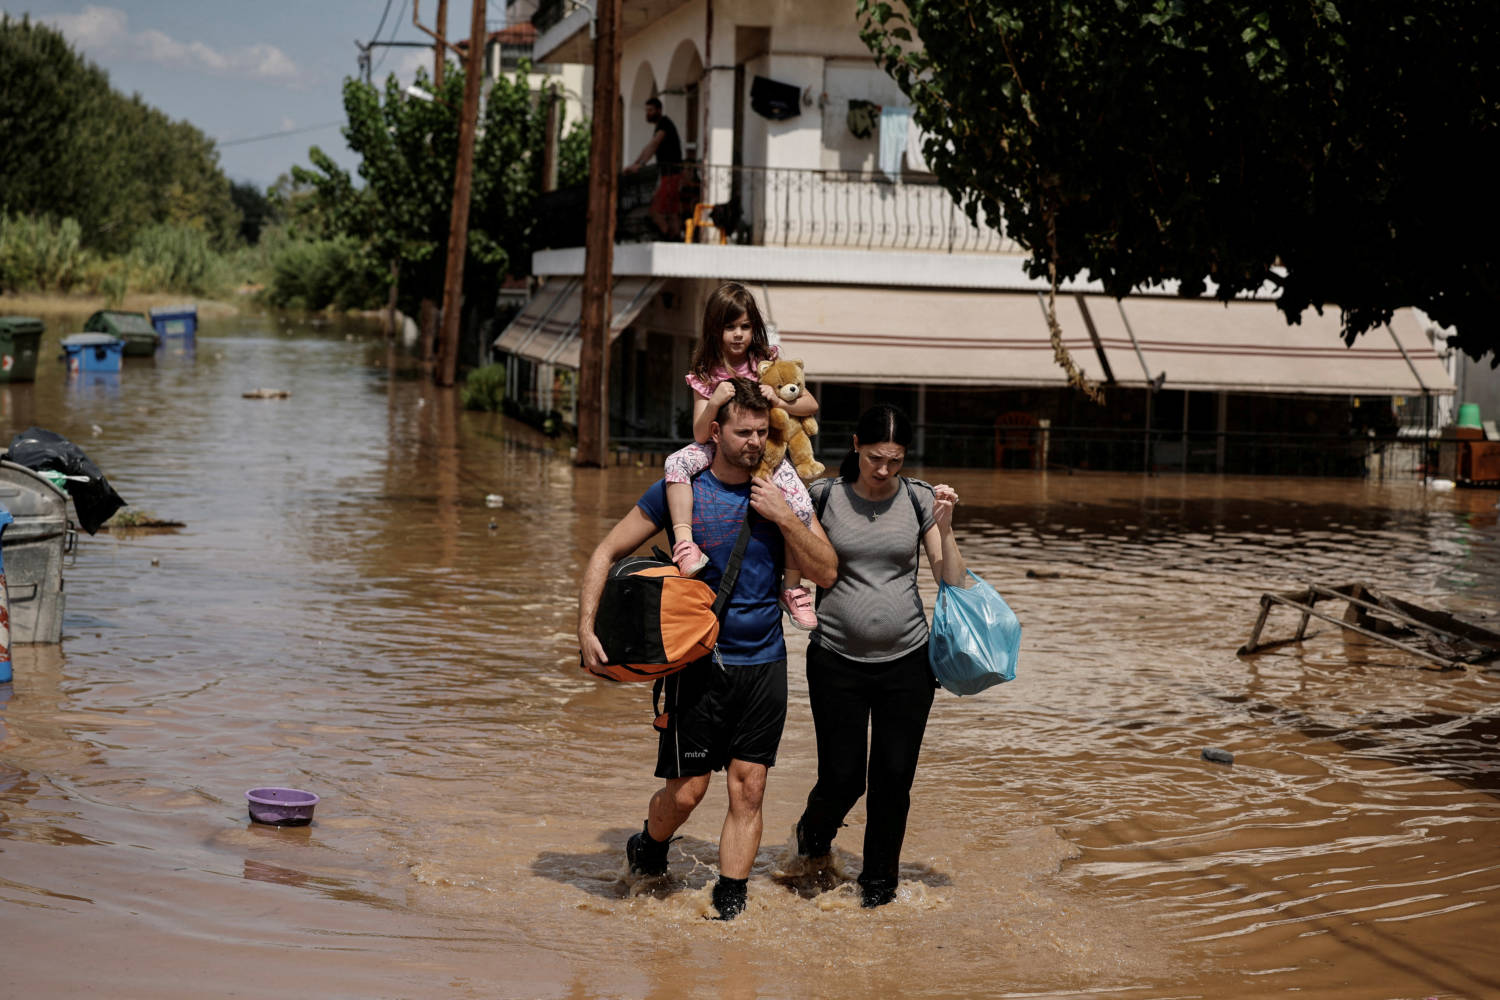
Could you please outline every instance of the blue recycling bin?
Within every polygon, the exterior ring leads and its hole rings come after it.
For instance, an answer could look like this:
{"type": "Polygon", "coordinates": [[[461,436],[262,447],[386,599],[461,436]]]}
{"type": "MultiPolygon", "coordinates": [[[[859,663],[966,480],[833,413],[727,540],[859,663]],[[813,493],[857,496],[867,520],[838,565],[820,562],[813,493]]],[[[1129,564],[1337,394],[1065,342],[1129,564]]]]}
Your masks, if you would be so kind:
{"type": "Polygon", "coordinates": [[[168,338],[181,338],[190,340],[195,337],[197,326],[197,305],[174,306],[151,308],[150,315],[152,325],[164,340],[168,338]]]}
{"type": "Polygon", "coordinates": [[[62,339],[62,346],[65,354],[69,375],[85,373],[118,373],[121,369],[124,346],[124,339],[103,333],[76,333],[62,339]]]}

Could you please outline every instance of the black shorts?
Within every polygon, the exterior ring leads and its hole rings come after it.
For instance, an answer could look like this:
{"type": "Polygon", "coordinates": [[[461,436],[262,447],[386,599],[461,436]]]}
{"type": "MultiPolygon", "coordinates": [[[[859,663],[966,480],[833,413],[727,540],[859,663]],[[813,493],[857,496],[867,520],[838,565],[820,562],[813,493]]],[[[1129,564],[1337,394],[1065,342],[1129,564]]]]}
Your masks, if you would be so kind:
{"type": "Polygon", "coordinates": [[[731,759],[773,767],[785,722],[788,697],[786,660],[750,665],[722,665],[707,657],[664,679],[664,709],[669,715],[668,727],[660,733],[656,776],[663,778],[691,777],[723,769],[731,759]]]}

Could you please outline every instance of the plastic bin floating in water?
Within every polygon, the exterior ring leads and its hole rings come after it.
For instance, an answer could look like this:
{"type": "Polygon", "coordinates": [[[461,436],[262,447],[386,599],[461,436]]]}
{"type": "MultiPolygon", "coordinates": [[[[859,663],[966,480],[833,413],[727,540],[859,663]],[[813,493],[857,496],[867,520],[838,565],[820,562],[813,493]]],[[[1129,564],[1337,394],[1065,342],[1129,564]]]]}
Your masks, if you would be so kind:
{"type": "Polygon", "coordinates": [[[0,504],[14,519],[3,531],[3,559],[8,598],[8,615],[11,644],[60,643],[64,601],[62,568],[69,541],[68,494],[40,474],[6,459],[0,462],[0,504]]]}
{"type": "Polygon", "coordinates": [[[105,333],[79,333],[63,338],[62,343],[69,373],[74,375],[86,372],[119,373],[125,344],[121,338],[105,333]]]}
{"type": "Polygon", "coordinates": [[[110,334],[124,341],[124,355],[153,357],[162,339],[151,322],[144,313],[115,310],[101,310],[91,315],[85,322],[83,329],[87,332],[110,334]]]}
{"type": "Polygon", "coordinates": [[[42,320],[28,317],[0,316],[0,383],[11,382],[28,382],[34,380],[37,363],[37,349],[44,330],[42,320]]]}
{"type": "Polygon", "coordinates": [[[150,310],[151,324],[162,338],[182,338],[191,340],[195,337],[197,326],[197,305],[179,305],[181,306],[155,307],[150,310]]]}
{"type": "Polygon", "coordinates": [[[251,789],[246,792],[250,817],[253,821],[269,825],[290,826],[306,825],[311,822],[315,806],[321,800],[316,794],[301,790],[279,787],[261,787],[251,789]]]}

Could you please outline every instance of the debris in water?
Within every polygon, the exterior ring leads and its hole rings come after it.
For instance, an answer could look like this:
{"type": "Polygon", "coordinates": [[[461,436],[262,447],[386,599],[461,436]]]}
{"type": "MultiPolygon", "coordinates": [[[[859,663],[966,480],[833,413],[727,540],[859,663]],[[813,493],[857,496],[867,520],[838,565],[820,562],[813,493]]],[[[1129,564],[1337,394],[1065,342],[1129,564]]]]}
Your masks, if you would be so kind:
{"type": "Polygon", "coordinates": [[[1217,748],[1204,748],[1201,752],[1202,759],[1212,762],[1226,764],[1232,764],[1235,758],[1231,752],[1217,748]]]}
{"type": "Polygon", "coordinates": [[[504,499],[502,495],[492,493],[485,496],[485,502],[487,507],[496,508],[502,507],[504,503],[504,499]]]}
{"type": "Polygon", "coordinates": [[[1027,569],[1026,574],[1027,578],[1040,579],[1049,579],[1060,578],[1062,575],[1059,571],[1047,570],[1027,569]]]}
{"type": "Polygon", "coordinates": [[[1387,596],[1365,584],[1354,583],[1336,587],[1314,584],[1301,591],[1282,594],[1263,593],[1259,612],[1248,642],[1237,651],[1237,655],[1246,656],[1289,643],[1299,643],[1311,636],[1306,631],[1311,618],[1320,620],[1431,661],[1444,670],[1463,670],[1467,664],[1485,663],[1500,658],[1500,633],[1465,622],[1446,612],[1430,609],[1387,596]],[[1290,638],[1262,641],[1261,634],[1273,606],[1286,606],[1301,615],[1296,633],[1290,638]],[[1318,600],[1346,602],[1347,606],[1341,618],[1317,609],[1318,600]]]}
{"type": "Polygon", "coordinates": [[[252,399],[282,399],[289,398],[291,394],[289,390],[262,387],[243,393],[243,398],[252,399]]]}

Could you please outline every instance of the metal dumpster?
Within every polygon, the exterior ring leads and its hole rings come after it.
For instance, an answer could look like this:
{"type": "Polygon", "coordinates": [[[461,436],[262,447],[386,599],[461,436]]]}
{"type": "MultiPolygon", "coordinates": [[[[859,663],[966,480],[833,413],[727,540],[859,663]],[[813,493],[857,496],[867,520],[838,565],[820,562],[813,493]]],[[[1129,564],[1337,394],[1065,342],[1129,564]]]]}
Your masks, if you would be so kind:
{"type": "Polygon", "coordinates": [[[0,461],[0,502],[15,518],[0,537],[3,548],[3,563],[9,593],[11,644],[60,642],[64,600],[62,572],[63,558],[70,534],[67,512],[67,495],[36,472],[8,461],[0,461]]]}

